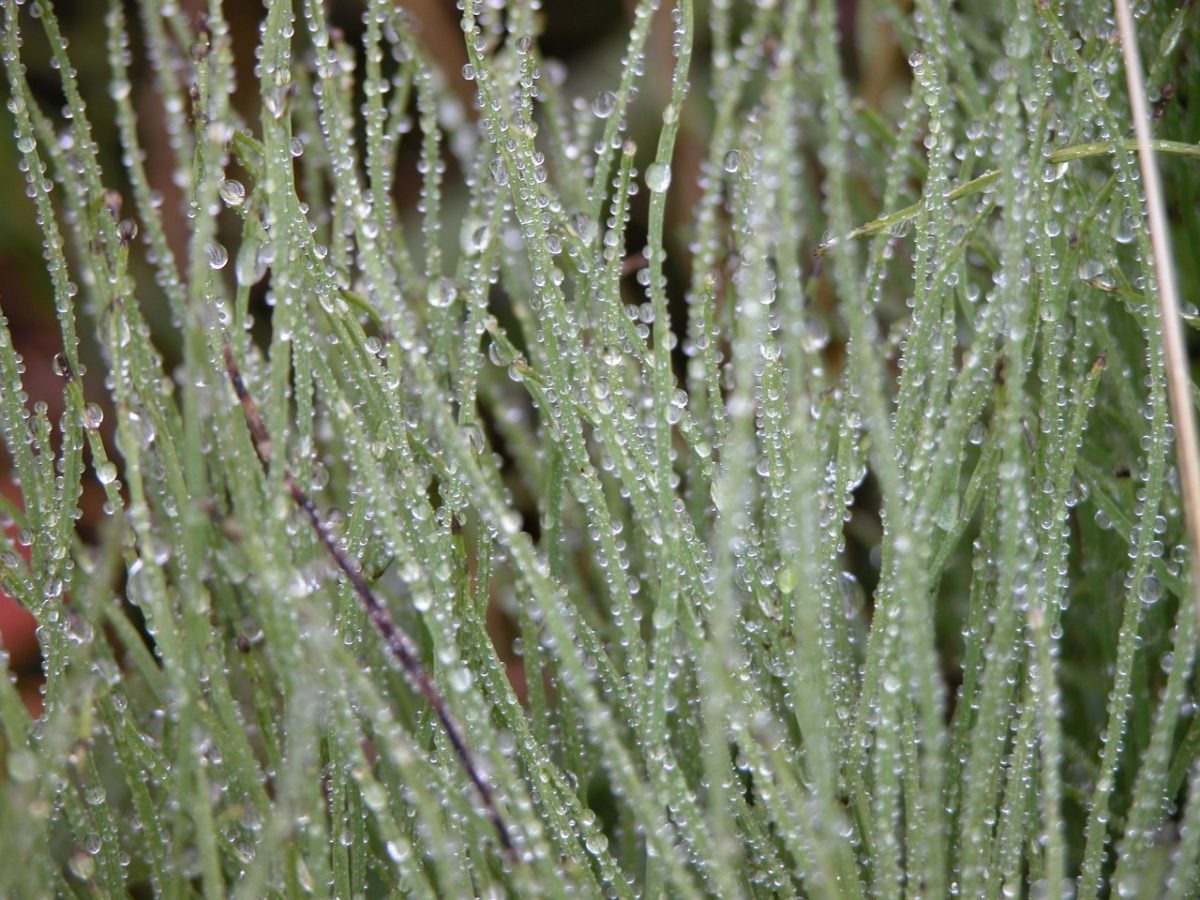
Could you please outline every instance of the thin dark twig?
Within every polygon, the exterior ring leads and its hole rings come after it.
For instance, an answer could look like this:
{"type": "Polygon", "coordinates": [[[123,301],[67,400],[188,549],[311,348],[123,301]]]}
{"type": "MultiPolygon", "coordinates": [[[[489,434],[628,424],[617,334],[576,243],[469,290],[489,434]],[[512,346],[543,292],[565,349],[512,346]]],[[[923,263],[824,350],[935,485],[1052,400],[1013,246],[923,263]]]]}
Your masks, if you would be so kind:
{"type": "MultiPolygon", "coordinates": [[[[304,514],[320,541],[357,594],[371,622],[383,639],[385,645],[410,681],[432,708],[463,767],[478,793],[508,855],[515,858],[515,848],[507,826],[497,806],[491,784],[468,746],[462,730],[451,714],[444,696],[436,688],[420,660],[413,640],[392,618],[386,607],[371,589],[358,564],[339,543],[321,516],[315,502],[286,468],[283,474],[284,484],[292,499],[304,514]]],[[[249,394],[236,363],[230,344],[224,344],[224,360],[231,383],[241,405],[247,425],[257,453],[264,464],[270,459],[271,445],[268,432],[259,410],[249,394]]]]}

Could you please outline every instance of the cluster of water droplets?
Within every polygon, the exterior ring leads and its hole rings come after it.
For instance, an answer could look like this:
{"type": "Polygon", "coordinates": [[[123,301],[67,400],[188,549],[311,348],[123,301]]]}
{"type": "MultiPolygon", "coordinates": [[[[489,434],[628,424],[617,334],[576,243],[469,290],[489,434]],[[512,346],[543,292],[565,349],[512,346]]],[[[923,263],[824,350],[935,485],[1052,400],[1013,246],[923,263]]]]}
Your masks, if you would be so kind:
{"type": "MultiPolygon", "coordinates": [[[[162,662],[148,759],[164,752],[154,735],[186,725],[183,770],[163,769],[148,779],[152,800],[207,782],[223,815],[215,837],[243,873],[312,890],[336,884],[336,867],[319,851],[327,836],[349,855],[373,841],[399,878],[422,856],[440,875],[476,869],[475,838],[496,842],[489,808],[467,773],[484,773],[518,860],[569,860],[616,894],[633,884],[633,852],[657,880],[723,893],[731,840],[757,861],[747,877],[756,890],[829,888],[814,847],[885,893],[938,868],[911,830],[957,826],[954,890],[992,883],[993,825],[1017,821],[1041,755],[1060,770],[1058,676],[1080,518],[1130,559],[1097,797],[1114,785],[1139,647],[1165,647],[1165,601],[1185,574],[1140,188],[1128,159],[1083,166],[1061,143],[1117,142],[1118,67],[1095,22],[1071,37],[1026,11],[1007,30],[987,77],[961,64],[951,24],[922,6],[914,16],[913,91],[885,168],[883,217],[851,234],[835,222],[847,160],[870,145],[833,75],[816,73],[806,25],[785,4],[758,3],[735,35],[728,3],[713,7],[716,127],[709,157],[698,167],[630,141],[631,108],[649,64],[671,70],[691,49],[682,5],[663,10],[670,58],[645,55],[657,2],[638,3],[618,85],[576,89],[560,63],[544,58],[532,7],[463,0],[468,61],[449,74],[428,56],[393,3],[367,3],[362,57],[331,29],[322,3],[275,4],[263,26],[261,141],[241,124],[197,123],[188,84],[214,88],[223,22],[183,49],[155,25],[147,36],[178,180],[188,196],[199,285],[183,285],[161,229],[161,197],[153,196],[127,136],[125,163],[138,210],[102,219],[104,250],[72,280],[53,226],[52,192],[81,197],[99,182],[81,102],[71,96],[66,130],[43,155],[22,92],[10,96],[27,193],[38,203],[60,313],[67,319],[80,283],[94,300],[115,403],[118,457],[105,453],[105,408],[78,400],[63,430],[66,461],[87,442],[107,512],[127,515],[130,535],[115,547],[157,655],[134,660],[153,669],[162,662]],[[330,561],[306,514],[369,575],[402,626],[415,636],[446,718],[469,725],[468,772],[437,706],[391,682],[385,654],[344,568],[330,561]],[[944,688],[928,603],[942,576],[972,578],[960,704],[970,732],[945,729],[944,688]],[[188,360],[170,379],[130,290],[124,265],[139,225],[188,360]],[[1090,414],[1111,377],[1125,382],[1138,428],[1098,459],[1088,433],[1090,414]],[[642,200],[658,211],[698,187],[691,243],[627,233],[642,200]],[[228,337],[273,446],[264,469],[246,438],[218,341],[228,337]],[[267,872],[258,858],[281,817],[309,836],[293,872],[267,872]],[[396,161],[414,143],[420,240],[411,240],[396,209],[396,161]],[[249,341],[249,289],[268,277],[272,356],[249,341]],[[278,710],[252,710],[226,694],[226,680],[272,678],[278,710]],[[490,606],[508,613],[521,635],[497,656],[483,624],[490,606]],[[957,794],[933,782],[929,759],[969,773],[957,794]],[[1058,78],[1087,75],[1078,110],[1064,112],[1058,78]],[[1129,341],[1100,356],[1103,334],[1126,317],[1136,324],[1129,341]],[[297,509],[279,481],[293,476],[314,506],[297,509]],[[461,213],[447,174],[452,159],[466,190],[461,213]],[[460,76],[476,93],[466,110],[450,85],[460,76]],[[619,814],[587,806],[601,785],[619,814]],[[1080,190],[1107,191],[1113,202],[1081,205],[1080,190]],[[808,153],[807,135],[828,128],[828,145],[808,153]],[[858,871],[868,840],[879,872],[858,871]],[[832,257],[833,279],[807,253],[832,257]]],[[[6,586],[36,593],[54,680],[96,641],[99,619],[63,612],[62,598],[80,589],[63,538],[53,544],[51,575],[30,588],[20,558],[4,559],[6,586]]],[[[67,865],[76,879],[126,867],[99,811],[83,814],[52,784],[55,813],[84,823],[67,865]]],[[[111,90],[121,117],[133,90],[125,72],[134,61],[119,20],[111,90]]],[[[111,737],[145,725],[120,691],[103,717],[111,737]]],[[[23,429],[49,434],[45,408],[25,412],[19,380],[11,388],[23,429]]],[[[95,685],[120,685],[113,659],[86,668],[95,685]]],[[[102,808],[109,798],[89,774],[79,809],[102,808]]],[[[62,533],[65,510],[39,511],[41,526],[62,533]]],[[[188,876],[210,877],[195,854],[180,854],[188,876]]],[[[1179,654],[1159,653],[1164,677],[1178,678],[1179,654]]],[[[160,11],[176,30],[190,30],[177,8],[160,11]]]]}

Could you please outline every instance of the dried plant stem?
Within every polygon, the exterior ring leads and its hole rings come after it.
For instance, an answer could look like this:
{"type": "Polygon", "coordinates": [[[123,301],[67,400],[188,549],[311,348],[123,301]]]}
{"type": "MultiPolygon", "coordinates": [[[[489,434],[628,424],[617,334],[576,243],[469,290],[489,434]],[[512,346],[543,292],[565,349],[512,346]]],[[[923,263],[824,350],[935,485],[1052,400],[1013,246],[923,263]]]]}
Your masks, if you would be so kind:
{"type": "MultiPolygon", "coordinates": [[[[370,588],[359,565],[343,548],[329,529],[312,498],[286,468],[282,477],[287,491],[307,519],[320,541],[359,597],[370,620],[381,636],[388,651],[400,665],[405,675],[433,709],[460,762],[476,789],[507,853],[512,856],[515,850],[508,828],[497,806],[490,781],[468,746],[461,728],[451,714],[445,699],[435,686],[420,660],[413,640],[392,618],[386,607],[370,588]]],[[[230,345],[224,345],[224,360],[231,383],[241,405],[257,454],[264,464],[269,460],[271,451],[270,439],[263,418],[245,386],[230,345]]]]}
{"type": "Polygon", "coordinates": [[[1150,238],[1153,253],[1167,374],[1168,392],[1174,426],[1178,469],[1190,550],[1193,595],[1197,616],[1200,620],[1200,502],[1200,444],[1197,440],[1187,354],[1183,338],[1178,296],[1171,256],[1163,196],[1149,124],[1149,115],[1145,100],[1145,90],[1133,19],[1127,0],[1115,0],[1115,9],[1123,55],[1136,143],[1145,196],[1150,238]]]}

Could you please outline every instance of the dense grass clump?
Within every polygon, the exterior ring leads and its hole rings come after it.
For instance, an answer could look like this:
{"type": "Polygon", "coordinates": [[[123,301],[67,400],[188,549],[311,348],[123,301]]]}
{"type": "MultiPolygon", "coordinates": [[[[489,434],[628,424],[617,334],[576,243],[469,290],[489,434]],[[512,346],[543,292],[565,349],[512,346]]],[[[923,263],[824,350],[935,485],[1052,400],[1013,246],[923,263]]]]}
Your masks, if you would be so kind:
{"type": "Polygon", "coordinates": [[[1154,161],[1162,167],[1182,297],[1199,295],[1200,61],[1193,43],[1200,3],[1148,3],[1134,11],[1154,138],[1139,160],[1125,73],[1130,50],[1105,4],[1079,0],[636,2],[610,66],[550,59],[536,0],[467,0],[450,21],[391,0],[267,0],[257,35],[228,3],[112,2],[67,51],[65,2],[9,0],[1,36],[14,155],[37,227],[60,353],[39,358],[0,317],[0,429],[6,454],[0,586],[36,617],[45,683],[31,695],[0,678],[0,841],[3,896],[416,896],[1193,897],[1200,891],[1200,805],[1191,799],[1200,741],[1194,668],[1197,624],[1175,439],[1160,293],[1142,184],[1154,161]]]}

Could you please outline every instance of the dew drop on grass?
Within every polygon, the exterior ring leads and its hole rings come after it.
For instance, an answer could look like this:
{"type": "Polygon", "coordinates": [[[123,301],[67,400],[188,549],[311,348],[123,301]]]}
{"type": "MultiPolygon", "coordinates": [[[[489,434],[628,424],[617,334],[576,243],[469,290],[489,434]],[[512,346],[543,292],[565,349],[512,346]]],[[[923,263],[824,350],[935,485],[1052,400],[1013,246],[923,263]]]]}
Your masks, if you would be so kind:
{"type": "Polygon", "coordinates": [[[315,881],[303,857],[297,857],[296,862],[296,871],[297,879],[304,891],[309,894],[313,893],[315,886],[315,881]]]}
{"type": "Polygon", "coordinates": [[[430,282],[427,292],[427,297],[430,305],[436,308],[447,308],[454,302],[458,294],[457,288],[453,280],[447,277],[441,277],[430,282]]]}
{"type": "Polygon", "coordinates": [[[281,85],[270,90],[264,95],[263,100],[264,105],[273,118],[277,120],[282,118],[287,106],[286,100],[287,94],[286,86],[281,85]]]}
{"type": "Polygon", "coordinates": [[[665,192],[670,186],[672,173],[669,165],[662,163],[656,162],[648,166],[645,175],[645,183],[652,192],[659,193],[665,192]]]}
{"type": "Polygon", "coordinates": [[[95,863],[91,855],[85,852],[77,851],[72,853],[69,859],[68,864],[70,871],[74,875],[80,880],[85,882],[91,880],[95,872],[95,863]]]}
{"type": "Polygon", "coordinates": [[[396,841],[388,841],[386,844],[386,850],[389,857],[392,861],[398,864],[403,864],[407,862],[410,856],[408,848],[396,841]]]}
{"type": "Polygon", "coordinates": [[[273,265],[275,256],[275,251],[273,246],[268,243],[260,246],[256,252],[255,268],[256,276],[253,281],[259,281],[266,273],[267,269],[273,265]]]}
{"type": "Polygon", "coordinates": [[[370,810],[377,811],[385,808],[387,804],[387,796],[385,790],[378,782],[373,779],[366,779],[360,785],[360,791],[364,803],[370,810]]]}
{"type": "Polygon", "coordinates": [[[1047,165],[1043,171],[1043,181],[1049,184],[1057,181],[1067,174],[1068,168],[1068,163],[1062,162],[1063,163],[1047,165]]]}
{"type": "Polygon", "coordinates": [[[1149,606],[1157,602],[1161,597],[1163,592],[1162,585],[1158,578],[1152,574],[1148,574],[1143,580],[1139,590],[1139,597],[1143,604],[1149,606]]]}
{"type": "Polygon", "coordinates": [[[732,174],[737,172],[740,166],[740,155],[739,151],[735,149],[731,149],[724,155],[723,162],[724,170],[728,173],[732,174]]]}
{"type": "Polygon", "coordinates": [[[1126,208],[1123,211],[1118,221],[1117,227],[1113,238],[1120,244],[1128,244],[1133,242],[1136,237],[1138,224],[1137,219],[1130,209],[1126,208]]]}
{"type": "Polygon", "coordinates": [[[221,198],[226,205],[232,208],[240,207],[243,203],[245,198],[245,189],[243,185],[240,181],[233,179],[227,179],[222,184],[220,188],[220,194],[221,198]]]}
{"type": "Polygon", "coordinates": [[[478,255],[485,250],[490,240],[490,228],[488,223],[471,219],[467,219],[463,224],[461,235],[463,251],[469,255],[478,255]]]}
{"type": "Polygon", "coordinates": [[[486,446],[484,435],[482,429],[477,425],[472,424],[465,427],[464,432],[472,451],[476,454],[482,453],[486,446]]]}
{"type": "Polygon", "coordinates": [[[807,352],[814,353],[821,351],[828,345],[830,338],[828,327],[820,319],[810,319],[804,325],[801,337],[801,344],[807,352]]]}
{"type": "Polygon", "coordinates": [[[513,362],[512,358],[504,348],[496,341],[492,341],[489,345],[487,350],[489,360],[495,365],[505,367],[509,366],[513,362]]]}
{"type": "Polygon", "coordinates": [[[107,485],[112,483],[117,477],[117,471],[116,467],[111,461],[105,460],[96,464],[95,469],[95,473],[98,480],[102,485],[107,485]]]}
{"type": "Polygon", "coordinates": [[[259,265],[260,247],[254,241],[245,241],[239,248],[235,263],[235,276],[238,284],[247,287],[252,286],[265,275],[266,265],[259,265]]]}
{"type": "Polygon", "coordinates": [[[228,261],[228,253],[224,246],[218,243],[214,242],[208,245],[206,249],[207,260],[210,267],[214,270],[219,270],[224,268],[228,261]]]}
{"type": "Polygon", "coordinates": [[[584,242],[589,243],[594,239],[597,231],[597,223],[585,213],[576,213],[570,218],[571,227],[584,242]]]}
{"type": "Polygon", "coordinates": [[[468,690],[471,686],[473,682],[473,677],[470,669],[465,666],[458,666],[451,669],[448,678],[451,689],[457,693],[462,693],[468,690]]]}
{"type": "Polygon", "coordinates": [[[608,119],[612,114],[616,105],[616,95],[610,91],[603,91],[593,101],[591,106],[593,114],[600,119],[608,119]]]}
{"type": "Polygon", "coordinates": [[[491,172],[496,185],[502,187],[508,185],[508,173],[503,161],[501,158],[497,157],[490,164],[491,172]]]}
{"type": "Polygon", "coordinates": [[[118,223],[117,230],[118,239],[124,247],[132,243],[137,236],[138,232],[138,226],[135,220],[127,218],[122,220],[118,223]]]}
{"type": "Polygon", "coordinates": [[[948,533],[952,532],[957,523],[959,514],[959,499],[957,493],[950,491],[946,496],[937,513],[936,522],[939,528],[948,533]]]}

